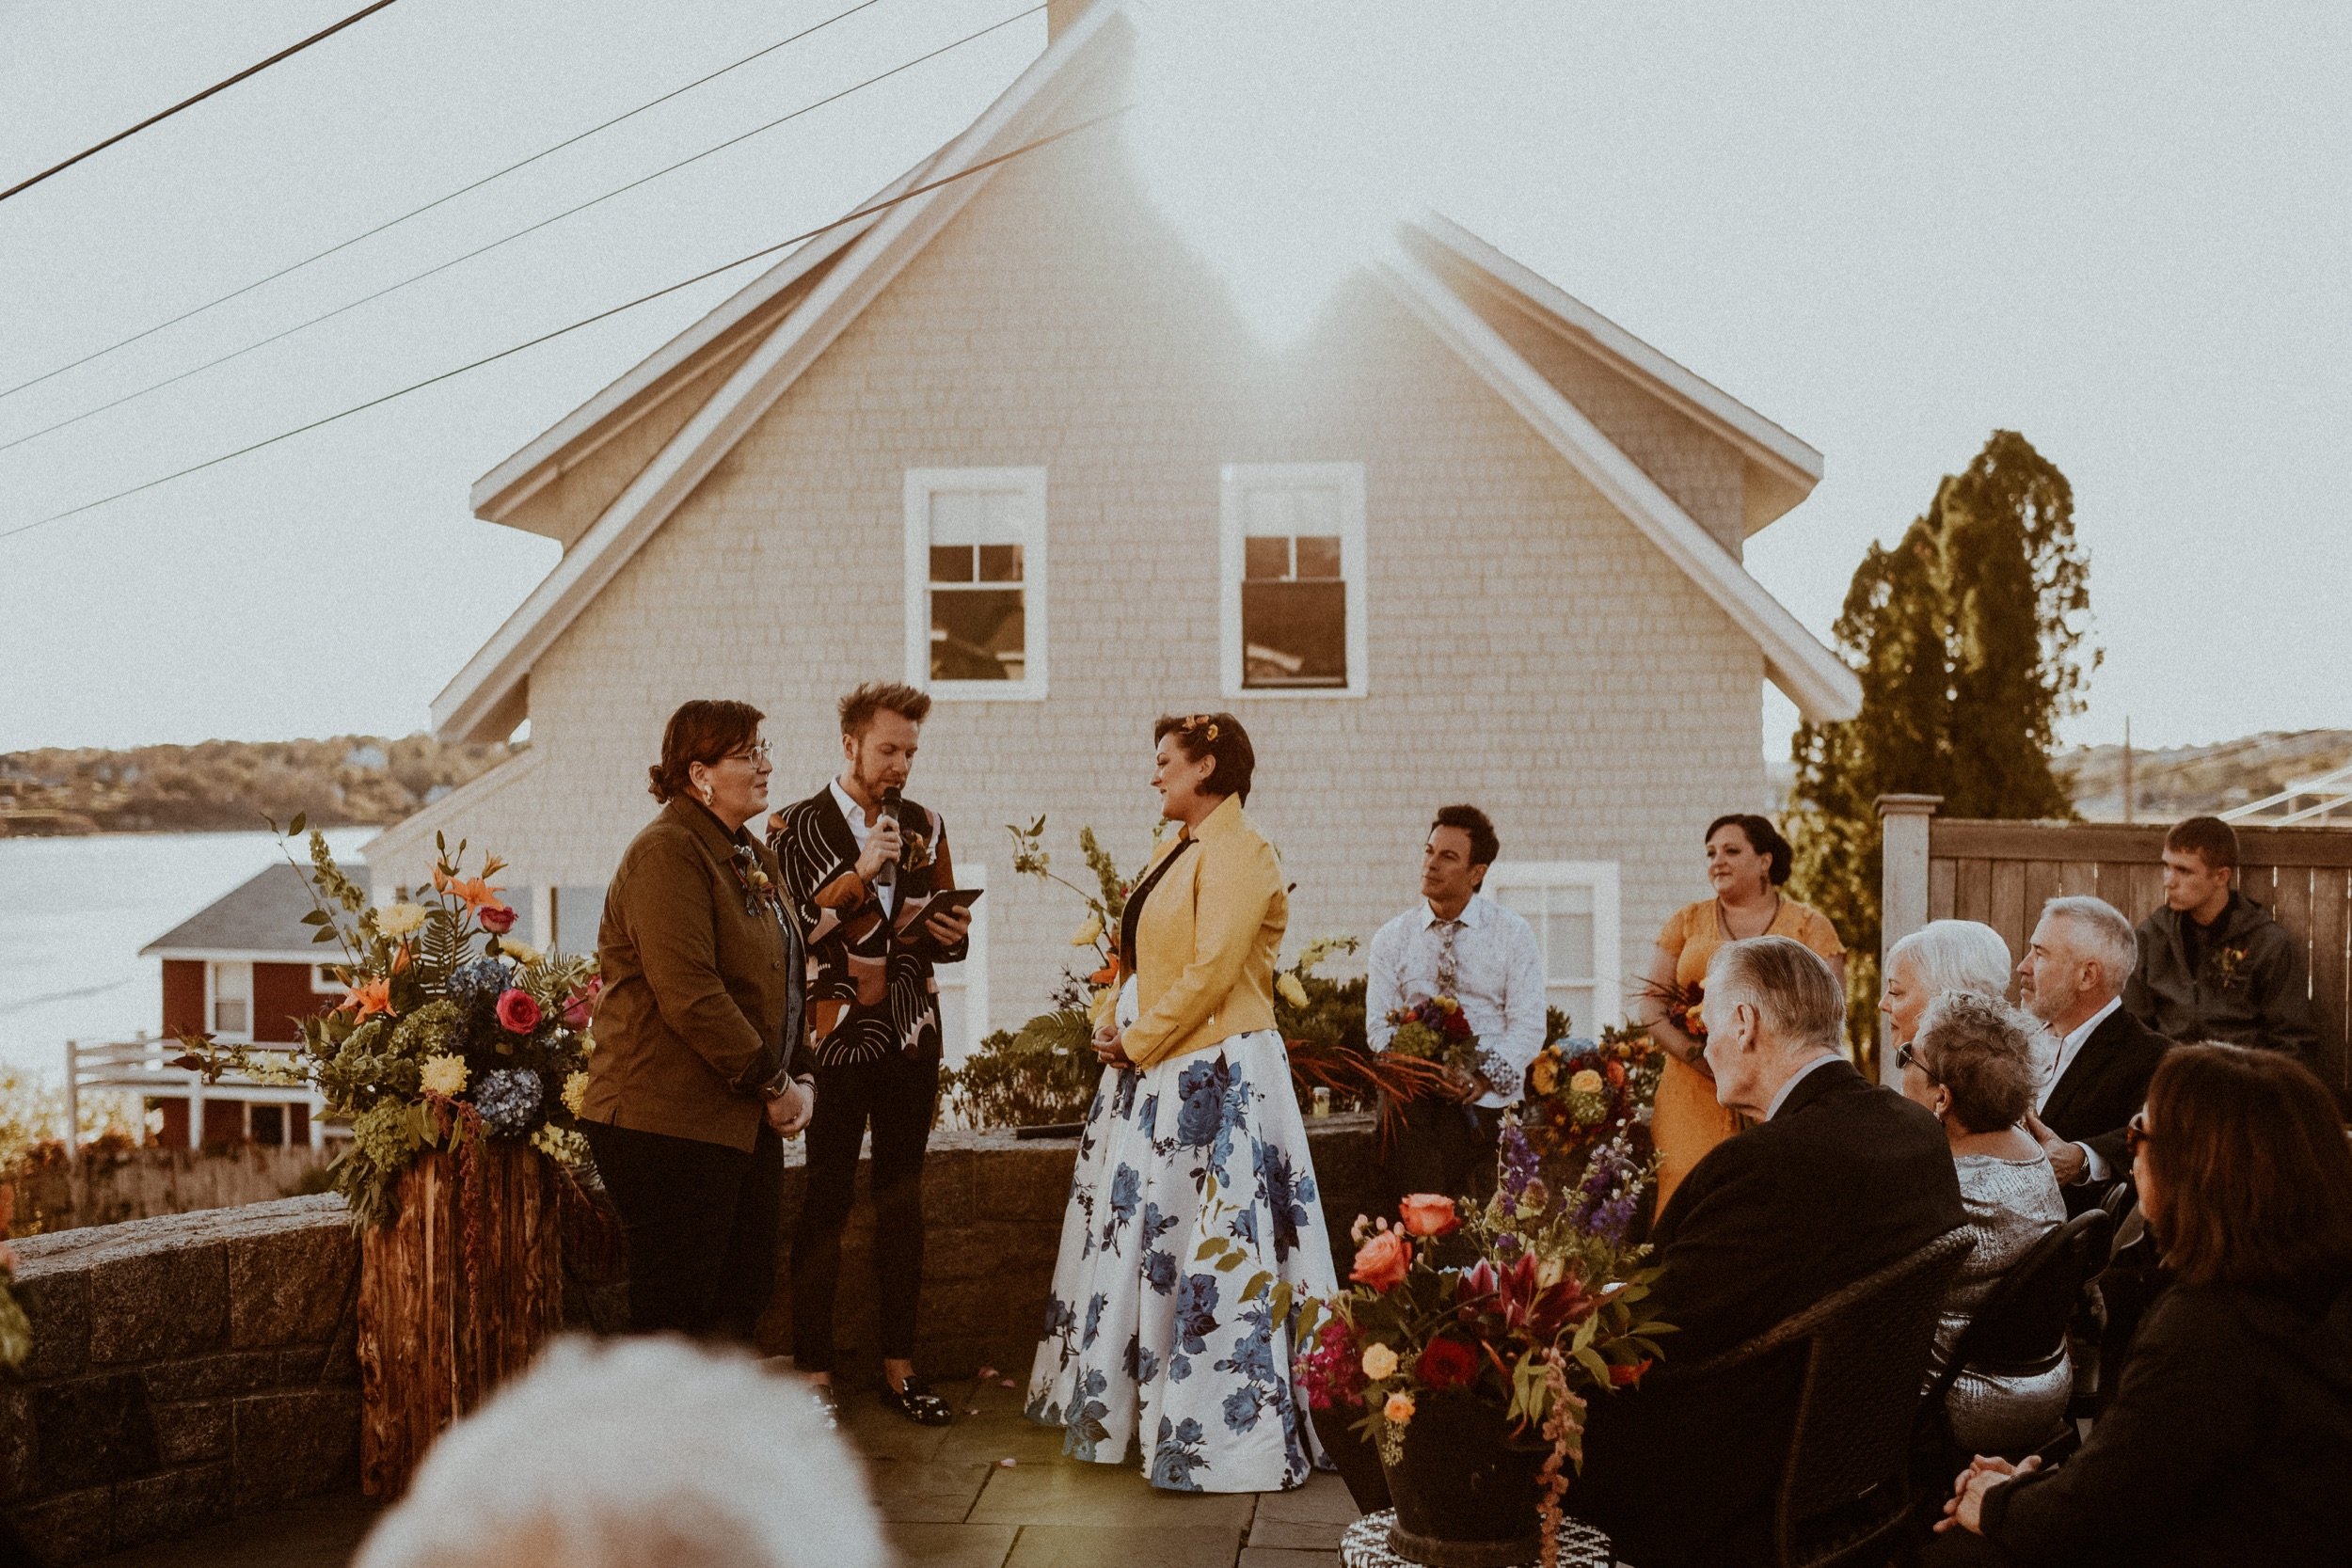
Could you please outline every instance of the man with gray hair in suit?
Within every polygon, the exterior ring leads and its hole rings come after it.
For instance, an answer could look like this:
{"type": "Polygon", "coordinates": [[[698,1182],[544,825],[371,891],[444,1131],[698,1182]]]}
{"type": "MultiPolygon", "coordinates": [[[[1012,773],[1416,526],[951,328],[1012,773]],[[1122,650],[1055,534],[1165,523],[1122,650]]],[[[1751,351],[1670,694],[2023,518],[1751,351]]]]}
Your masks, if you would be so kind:
{"type": "Polygon", "coordinates": [[[2129,1174],[2124,1127],[2142,1105],[2156,1066],[2172,1042],[2146,1028],[2122,1006],[2122,995],[2138,959],[2138,941],[2131,922],[2111,905],[2090,895],[2048,899],[2018,969],[2021,1003],[2058,1039],[2058,1057],[2026,1125],[2046,1150],[2071,1213],[2098,1201],[2112,1183],[2129,1174]]]}
{"type": "MultiPolygon", "coordinates": [[[[1842,982],[1818,956],[1790,938],[1768,936],[1727,943],[1715,954],[1705,982],[1708,1028],[1705,1051],[1719,1101],[1759,1123],[1711,1149],[1676,1191],[1651,1234],[1660,1275],[1650,1303],[1676,1328],[1666,1370],[1698,1363],[1738,1345],[1966,1223],[1955,1167],[1944,1132],[1931,1113],[1863,1078],[1842,1053],[1845,1010],[1842,982]]],[[[1773,1496],[1800,1402],[1802,1366],[1787,1357],[1769,1357],[1746,1367],[1677,1383],[1671,1376],[1591,1401],[1581,1473],[1571,1492],[1572,1512],[1609,1532],[1623,1557],[1646,1568],[1771,1562],[1773,1496]]]]}

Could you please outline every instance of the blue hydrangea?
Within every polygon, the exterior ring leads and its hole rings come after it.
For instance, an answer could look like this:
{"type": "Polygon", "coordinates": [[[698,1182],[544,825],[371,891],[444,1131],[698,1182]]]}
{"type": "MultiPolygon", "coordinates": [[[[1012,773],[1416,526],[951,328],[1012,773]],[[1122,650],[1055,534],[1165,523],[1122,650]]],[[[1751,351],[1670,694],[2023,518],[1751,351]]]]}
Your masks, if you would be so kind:
{"type": "Polygon", "coordinates": [[[494,1008],[498,998],[511,984],[511,970],[502,960],[484,957],[458,967],[450,976],[446,989],[448,998],[469,1016],[488,1014],[494,1008]]]}
{"type": "Polygon", "coordinates": [[[483,1075],[473,1097],[474,1105],[492,1133],[518,1137],[533,1130],[538,1120],[544,1091],[539,1074],[524,1069],[500,1069],[483,1075]]]}

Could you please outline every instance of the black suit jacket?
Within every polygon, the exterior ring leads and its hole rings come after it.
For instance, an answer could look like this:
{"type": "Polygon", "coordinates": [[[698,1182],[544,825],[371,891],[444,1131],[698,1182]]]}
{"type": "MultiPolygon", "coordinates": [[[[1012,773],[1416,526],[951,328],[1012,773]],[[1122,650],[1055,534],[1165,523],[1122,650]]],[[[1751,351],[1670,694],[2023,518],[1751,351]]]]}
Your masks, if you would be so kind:
{"type": "MultiPolygon", "coordinates": [[[[1653,1297],[1659,1315],[1680,1331],[1662,1339],[1661,1374],[1728,1350],[1965,1222],[1953,1158],[1935,1117],[1837,1061],[1808,1073],[1771,1120],[1724,1142],[1700,1162],[1668,1204],[1652,1235],[1661,1274],[1653,1297]]],[[[1786,1458],[1799,1394],[1800,1358],[1794,1356],[1677,1385],[1670,1374],[1633,1391],[1593,1397],[1584,1441],[1585,1466],[1565,1498],[1566,1510],[1610,1532],[1624,1559],[1646,1568],[1770,1561],[1771,1503],[1786,1458]]]]}
{"type": "MultiPolygon", "coordinates": [[[[2171,1041],[2150,1029],[2121,1006],[2094,1029],[2058,1082],[2040,1114],[2040,1119],[2061,1138],[2090,1146],[2119,1177],[2127,1169],[2124,1125],[2143,1107],[2150,1080],[2171,1041]]],[[[2070,1189],[2070,1200],[2082,1188],[2070,1189]]]]}

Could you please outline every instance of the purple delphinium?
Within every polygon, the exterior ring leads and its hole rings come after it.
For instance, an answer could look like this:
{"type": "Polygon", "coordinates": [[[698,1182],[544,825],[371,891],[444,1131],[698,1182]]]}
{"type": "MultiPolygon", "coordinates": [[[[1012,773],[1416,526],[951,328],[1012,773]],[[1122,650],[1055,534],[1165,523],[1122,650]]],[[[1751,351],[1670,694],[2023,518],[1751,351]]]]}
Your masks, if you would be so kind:
{"type": "Polygon", "coordinates": [[[1539,1171],[1539,1161],[1525,1136],[1517,1117],[1504,1117],[1499,1148],[1499,1186],[1503,1196],[1515,1207],[1539,1171]]]}
{"type": "Polygon", "coordinates": [[[1634,1155],[1630,1141],[1623,1133],[1594,1149],[1572,1203],[1571,1219],[1578,1227],[1615,1244],[1622,1244],[1638,1207],[1643,1171],[1634,1155]]]}

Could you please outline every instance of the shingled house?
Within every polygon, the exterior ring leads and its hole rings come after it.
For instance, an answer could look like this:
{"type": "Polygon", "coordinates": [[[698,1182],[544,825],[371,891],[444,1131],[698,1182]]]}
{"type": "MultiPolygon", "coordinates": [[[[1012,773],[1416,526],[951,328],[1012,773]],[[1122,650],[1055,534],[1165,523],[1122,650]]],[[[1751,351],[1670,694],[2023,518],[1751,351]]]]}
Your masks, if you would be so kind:
{"type": "Polygon", "coordinates": [[[1140,861],[1155,803],[1146,787],[1153,715],[1231,707],[1248,723],[1262,760],[1251,805],[1295,879],[1293,938],[1370,931],[1415,895],[1418,847],[1434,807],[1468,799],[1494,815],[1505,850],[1489,884],[1539,925],[1555,1000],[1585,1025],[1613,1016],[1657,923],[1699,890],[1700,836],[1712,816],[1766,807],[1759,693],[1770,680],[1816,719],[1853,713],[1853,676],[1741,567],[1743,543],[1806,498],[1822,467],[1809,446],[1451,221],[1415,220],[1343,285],[1303,341],[1278,350],[1254,336],[1222,281],[1152,207],[1116,119],[957,180],[950,177],[1128,103],[1136,32],[1116,0],[1057,9],[1050,46],[974,124],[877,197],[931,188],[810,241],[475,483],[477,515],[557,541],[562,560],[435,702],[434,729],[445,740],[503,739],[529,719],[529,751],[386,832],[367,851],[380,877],[419,878],[437,830],[498,851],[533,886],[534,928],[566,949],[590,947],[603,882],[652,807],[644,785],[666,714],[690,696],[739,696],[767,710],[779,804],[816,789],[837,762],[833,700],[862,678],[911,678],[937,697],[912,793],[946,813],[964,881],[990,879],[972,961],[946,980],[952,1039],[1027,1017],[1066,962],[1077,908],[1057,890],[1011,879],[1005,825],[1046,813],[1055,848],[1089,822],[1123,860],[1140,861]]]}

